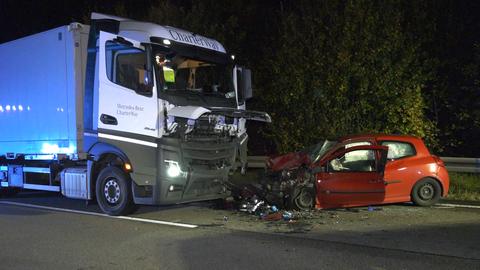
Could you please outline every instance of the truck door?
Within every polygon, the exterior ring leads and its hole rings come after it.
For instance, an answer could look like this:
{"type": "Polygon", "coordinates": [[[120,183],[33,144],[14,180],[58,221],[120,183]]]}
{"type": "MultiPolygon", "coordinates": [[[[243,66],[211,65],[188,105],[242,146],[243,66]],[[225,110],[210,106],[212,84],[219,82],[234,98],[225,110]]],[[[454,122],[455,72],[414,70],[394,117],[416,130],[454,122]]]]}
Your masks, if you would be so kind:
{"type": "Polygon", "coordinates": [[[125,137],[131,137],[132,134],[145,135],[154,137],[158,137],[158,128],[157,123],[158,111],[158,101],[153,79],[151,74],[147,70],[147,54],[145,48],[135,41],[120,37],[116,35],[104,32],[100,32],[99,43],[99,73],[98,77],[99,81],[98,102],[98,125],[99,133],[109,133],[125,137]]]}
{"type": "Polygon", "coordinates": [[[317,198],[320,203],[326,207],[340,207],[355,206],[382,203],[385,197],[385,186],[383,178],[383,173],[386,160],[387,148],[382,146],[355,146],[357,147],[348,148],[344,151],[337,154],[328,159],[326,163],[326,170],[317,174],[317,198]]]}

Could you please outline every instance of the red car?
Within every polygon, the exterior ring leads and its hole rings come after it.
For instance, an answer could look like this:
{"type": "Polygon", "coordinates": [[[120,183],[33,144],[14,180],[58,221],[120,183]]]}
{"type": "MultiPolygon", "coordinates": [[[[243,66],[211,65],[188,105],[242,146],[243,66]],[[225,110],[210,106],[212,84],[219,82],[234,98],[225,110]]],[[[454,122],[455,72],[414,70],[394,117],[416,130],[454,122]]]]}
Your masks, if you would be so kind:
{"type": "Polygon", "coordinates": [[[280,156],[270,157],[267,161],[267,177],[263,184],[266,190],[267,200],[295,209],[328,208],[350,207],[413,201],[416,205],[427,206],[437,203],[440,197],[448,195],[449,185],[449,177],[444,163],[440,158],[431,154],[421,139],[413,136],[389,135],[357,135],[341,138],[337,141],[325,141],[307,148],[301,151],[280,156]]]}

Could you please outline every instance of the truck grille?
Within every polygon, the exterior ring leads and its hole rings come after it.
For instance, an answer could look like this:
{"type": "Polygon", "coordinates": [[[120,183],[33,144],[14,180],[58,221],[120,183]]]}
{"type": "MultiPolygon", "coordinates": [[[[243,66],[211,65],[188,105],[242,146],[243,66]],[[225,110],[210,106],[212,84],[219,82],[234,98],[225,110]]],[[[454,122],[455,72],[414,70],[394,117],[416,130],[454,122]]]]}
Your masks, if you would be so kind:
{"type": "Polygon", "coordinates": [[[214,170],[217,169],[230,168],[234,161],[236,148],[236,144],[234,141],[228,142],[217,142],[213,141],[201,143],[197,141],[195,142],[189,141],[191,142],[185,142],[182,144],[183,156],[184,164],[188,165],[191,167],[201,167],[204,169],[214,170]]]}

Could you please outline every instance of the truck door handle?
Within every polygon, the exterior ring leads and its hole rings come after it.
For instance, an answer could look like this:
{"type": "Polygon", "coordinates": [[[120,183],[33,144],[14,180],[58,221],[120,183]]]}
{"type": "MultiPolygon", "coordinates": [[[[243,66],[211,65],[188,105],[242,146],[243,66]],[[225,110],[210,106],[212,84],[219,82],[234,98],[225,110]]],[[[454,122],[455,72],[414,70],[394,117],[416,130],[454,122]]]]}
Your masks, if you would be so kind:
{"type": "Polygon", "coordinates": [[[102,114],[100,118],[100,120],[103,124],[110,125],[118,125],[118,122],[116,118],[112,116],[106,114],[102,114]]]}

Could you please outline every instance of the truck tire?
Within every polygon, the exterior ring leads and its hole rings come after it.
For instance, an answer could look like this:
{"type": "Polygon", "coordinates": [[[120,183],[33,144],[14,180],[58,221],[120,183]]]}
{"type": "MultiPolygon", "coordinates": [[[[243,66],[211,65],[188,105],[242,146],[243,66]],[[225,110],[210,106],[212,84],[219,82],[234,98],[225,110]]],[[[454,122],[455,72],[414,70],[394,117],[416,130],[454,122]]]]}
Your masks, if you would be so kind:
{"type": "Polygon", "coordinates": [[[414,186],[412,190],[411,196],[414,203],[419,206],[429,206],[433,205],[438,202],[441,196],[441,187],[439,183],[435,180],[430,178],[425,178],[425,179],[418,181],[414,186]]]}
{"type": "Polygon", "coordinates": [[[108,166],[101,170],[96,182],[96,195],[97,201],[102,211],[107,214],[112,216],[125,215],[132,213],[135,209],[135,204],[134,206],[131,185],[131,181],[127,174],[117,167],[112,166],[108,166]]]}

